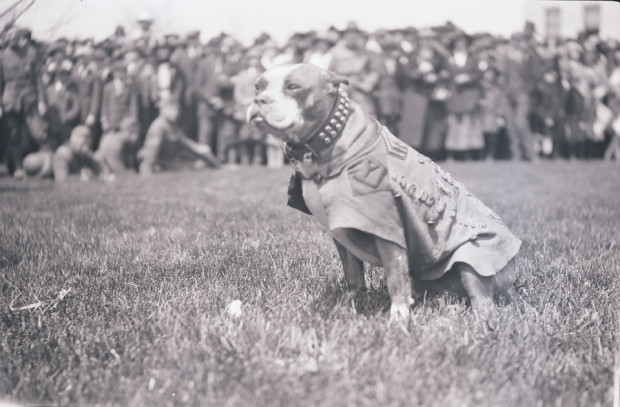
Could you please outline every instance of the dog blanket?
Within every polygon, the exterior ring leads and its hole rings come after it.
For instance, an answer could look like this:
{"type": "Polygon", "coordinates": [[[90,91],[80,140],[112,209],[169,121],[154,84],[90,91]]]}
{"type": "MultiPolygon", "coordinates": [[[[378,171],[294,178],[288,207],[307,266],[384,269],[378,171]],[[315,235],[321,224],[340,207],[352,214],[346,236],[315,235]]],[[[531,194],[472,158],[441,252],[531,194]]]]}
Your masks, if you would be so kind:
{"type": "Polygon", "coordinates": [[[313,208],[312,215],[331,232],[341,228],[361,230],[397,244],[408,250],[410,274],[416,279],[433,280],[443,276],[457,261],[469,264],[482,276],[491,276],[501,270],[518,252],[521,242],[502,222],[496,214],[435,163],[398,139],[383,126],[379,125],[379,131],[357,150],[353,157],[335,166],[323,177],[303,180],[300,173],[294,173],[289,190],[289,205],[310,214],[309,206],[313,208]],[[312,199],[312,205],[306,205],[307,199],[312,199]]]}

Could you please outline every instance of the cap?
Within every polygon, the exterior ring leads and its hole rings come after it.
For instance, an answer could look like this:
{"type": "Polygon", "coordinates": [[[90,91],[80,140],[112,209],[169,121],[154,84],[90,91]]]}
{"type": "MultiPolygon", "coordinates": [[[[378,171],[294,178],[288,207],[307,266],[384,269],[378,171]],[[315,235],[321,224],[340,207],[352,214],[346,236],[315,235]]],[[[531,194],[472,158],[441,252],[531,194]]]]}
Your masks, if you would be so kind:
{"type": "Polygon", "coordinates": [[[141,13],[140,14],[137,19],[138,22],[141,22],[152,23],[154,19],[153,18],[152,14],[149,12],[146,11],[141,13]]]}
{"type": "Polygon", "coordinates": [[[200,31],[198,30],[192,30],[187,33],[186,38],[188,40],[199,40],[200,36],[200,31]]]}
{"type": "Polygon", "coordinates": [[[57,41],[49,45],[48,49],[47,50],[47,57],[50,57],[57,53],[63,53],[63,55],[66,51],[66,46],[64,43],[60,42],[57,41]]]}

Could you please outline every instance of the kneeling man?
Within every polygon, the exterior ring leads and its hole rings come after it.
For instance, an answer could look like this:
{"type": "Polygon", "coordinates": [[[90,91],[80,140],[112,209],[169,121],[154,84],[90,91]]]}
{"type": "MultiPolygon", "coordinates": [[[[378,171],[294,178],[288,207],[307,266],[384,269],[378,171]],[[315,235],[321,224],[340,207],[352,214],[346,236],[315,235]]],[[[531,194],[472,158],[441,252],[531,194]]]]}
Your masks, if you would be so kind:
{"type": "Polygon", "coordinates": [[[193,165],[208,165],[212,167],[219,167],[220,163],[206,144],[200,144],[187,137],[178,126],[177,121],[179,114],[179,109],[177,105],[171,102],[166,102],[160,109],[160,114],[149,127],[143,147],[138,153],[140,175],[148,175],[161,170],[168,170],[186,167],[189,162],[193,165]]]}

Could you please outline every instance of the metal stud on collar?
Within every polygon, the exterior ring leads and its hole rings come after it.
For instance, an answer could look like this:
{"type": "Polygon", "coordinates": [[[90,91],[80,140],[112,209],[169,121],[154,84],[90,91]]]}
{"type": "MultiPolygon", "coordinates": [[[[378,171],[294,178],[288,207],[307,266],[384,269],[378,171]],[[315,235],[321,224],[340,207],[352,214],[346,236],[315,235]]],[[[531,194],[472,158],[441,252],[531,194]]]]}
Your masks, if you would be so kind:
{"type": "Polygon", "coordinates": [[[345,127],[352,107],[347,93],[339,87],[336,101],[333,106],[331,114],[324,123],[322,128],[310,138],[307,142],[296,145],[291,145],[287,144],[286,153],[288,157],[294,157],[300,160],[318,156],[329,146],[337,141],[345,127]],[[311,152],[310,156],[303,155],[311,152]]]}
{"type": "Polygon", "coordinates": [[[321,140],[327,145],[333,142],[338,137],[339,133],[344,127],[348,118],[349,110],[351,106],[349,98],[347,94],[343,89],[339,88],[338,91],[338,98],[335,111],[332,117],[327,121],[325,126],[318,135],[321,140]]]}

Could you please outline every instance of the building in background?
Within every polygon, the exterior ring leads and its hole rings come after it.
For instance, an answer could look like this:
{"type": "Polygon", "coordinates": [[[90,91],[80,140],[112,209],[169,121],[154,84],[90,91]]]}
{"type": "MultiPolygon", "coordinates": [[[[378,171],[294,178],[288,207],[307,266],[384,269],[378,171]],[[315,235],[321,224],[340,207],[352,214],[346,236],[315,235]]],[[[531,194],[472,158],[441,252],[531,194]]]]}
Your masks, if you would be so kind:
{"type": "Polygon", "coordinates": [[[613,1],[530,1],[526,2],[525,19],[534,23],[540,35],[551,38],[575,38],[580,34],[586,32],[598,32],[603,39],[615,39],[620,40],[620,3],[613,1]]]}

